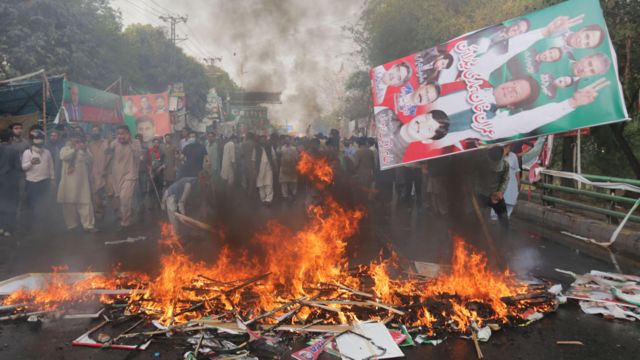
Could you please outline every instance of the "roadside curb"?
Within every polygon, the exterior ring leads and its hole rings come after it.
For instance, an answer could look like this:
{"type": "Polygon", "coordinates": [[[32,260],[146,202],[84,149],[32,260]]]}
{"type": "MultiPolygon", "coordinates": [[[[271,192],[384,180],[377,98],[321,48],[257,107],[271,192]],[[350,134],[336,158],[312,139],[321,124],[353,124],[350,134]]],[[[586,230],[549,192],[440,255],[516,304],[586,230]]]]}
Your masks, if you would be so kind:
{"type": "MultiPolygon", "coordinates": [[[[601,242],[608,242],[612,234],[616,230],[617,226],[583,216],[574,213],[570,213],[561,209],[551,207],[547,207],[527,201],[520,201],[514,212],[514,216],[530,222],[542,225],[546,227],[561,231],[565,231],[601,242]]],[[[640,232],[623,229],[615,242],[611,247],[616,250],[636,256],[640,256],[640,232]]],[[[591,244],[591,246],[600,247],[597,245],[591,244]]]]}

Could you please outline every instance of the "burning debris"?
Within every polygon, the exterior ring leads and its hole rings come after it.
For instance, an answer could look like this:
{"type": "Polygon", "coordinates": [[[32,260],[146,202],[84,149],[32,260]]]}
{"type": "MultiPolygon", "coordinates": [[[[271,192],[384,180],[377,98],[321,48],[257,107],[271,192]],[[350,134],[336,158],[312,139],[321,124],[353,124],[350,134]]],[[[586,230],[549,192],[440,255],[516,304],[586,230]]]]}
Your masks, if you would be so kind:
{"type": "MultiPolygon", "coordinates": [[[[396,344],[425,343],[435,345],[450,336],[468,336],[476,342],[488,340],[491,332],[506,327],[527,324],[556,309],[559,303],[550,283],[528,284],[518,281],[512,273],[490,271],[484,254],[475,252],[458,237],[454,237],[454,252],[450,269],[442,268],[428,276],[400,265],[396,255],[364,265],[349,267],[346,253],[347,239],[356,233],[364,212],[359,209],[345,209],[326,192],[321,203],[309,207],[309,222],[301,230],[293,231],[275,222],[269,223],[266,231],[254,237],[255,244],[260,250],[260,257],[223,247],[215,264],[196,263],[185,253],[181,243],[169,225],[163,226],[161,245],[163,251],[161,272],[155,276],[133,273],[94,274],[82,280],[69,278],[61,269],[56,269],[45,286],[38,289],[13,291],[2,300],[2,320],[13,320],[26,317],[56,316],[88,304],[101,304],[105,309],[100,315],[103,321],[74,341],[74,345],[143,350],[152,341],[178,343],[190,350],[186,358],[221,358],[241,355],[262,358],[316,358],[325,349],[346,358],[389,358],[403,355],[396,344]],[[361,341],[370,354],[349,345],[361,341]]],[[[332,182],[329,164],[303,155],[298,168],[322,188],[332,182]]]]}
{"type": "Polygon", "coordinates": [[[607,319],[622,319],[631,321],[640,320],[640,276],[621,274],[617,274],[593,270],[586,274],[579,275],[570,271],[555,269],[559,272],[571,276],[575,279],[570,288],[566,293],[566,298],[578,300],[581,310],[588,314],[598,314],[607,319]]]}

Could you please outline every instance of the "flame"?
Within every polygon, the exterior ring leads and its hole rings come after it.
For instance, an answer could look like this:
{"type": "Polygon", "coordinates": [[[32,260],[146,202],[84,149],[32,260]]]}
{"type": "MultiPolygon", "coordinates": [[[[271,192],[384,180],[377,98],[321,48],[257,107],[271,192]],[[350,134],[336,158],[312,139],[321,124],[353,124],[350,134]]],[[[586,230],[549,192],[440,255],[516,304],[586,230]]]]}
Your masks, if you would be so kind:
{"type": "MultiPolygon", "coordinates": [[[[162,239],[159,243],[162,252],[160,272],[152,278],[144,274],[129,274],[125,277],[115,275],[94,277],[72,285],[62,279],[61,269],[55,269],[50,283],[42,290],[16,292],[4,300],[4,304],[32,303],[43,309],[53,309],[65,302],[83,301],[91,296],[89,290],[97,288],[135,288],[139,290],[128,297],[128,312],[150,314],[166,326],[212,315],[233,314],[249,319],[273,310],[272,316],[263,318],[263,322],[302,322],[319,319],[327,323],[347,323],[358,318],[357,306],[340,304],[335,301],[361,298],[360,305],[373,300],[406,312],[397,319],[408,325],[425,327],[431,333],[445,327],[450,331],[467,332],[473,321],[480,326],[489,322],[508,323],[510,317],[517,316],[527,310],[505,304],[500,298],[526,293],[527,287],[516,281],[511,272],[494,272],[489,269],[485,255],[470,250],[461,238],[454,236],[451,272],[430,280],[402,276],[397,253],[354,269],[349,267],[346,249],[348,239],[357,233],[359,223],[366,213],[360,209],[348,209],[341,205],[327,192],[320,203],[308,207],[309,220],[301,229],[294,231],[274,221],[253,238],[254,253],[234,251],[224,244],[214,264],[193,261],[185,252],[179,239],[168,224],[162,225],[162,239]],[[294,318],[286,318],[288,311],[297,310],[294,318]],[[313,302],[318,299],[332,300],[325,303],[313,302]]],[[[326,159],[317,159],[303,152],[297,168],[322,189],[333,182],[333,171],[326,159]]],[[[370,319],[382,319],[389,315],[383,306],[367,313],[370,319]]],[[[104,302],[114,301],[103,298],[104,302]]]]}
{"type": "Polygon", "coordinates": [[[327,159],[323,157],[321,158],[315,158],[303,151],[300,154],[300,158],[296,168],[300,174],[309,178],[313,182],[316,187],[321,189],[333,182],[334,172],[327,159]]]}

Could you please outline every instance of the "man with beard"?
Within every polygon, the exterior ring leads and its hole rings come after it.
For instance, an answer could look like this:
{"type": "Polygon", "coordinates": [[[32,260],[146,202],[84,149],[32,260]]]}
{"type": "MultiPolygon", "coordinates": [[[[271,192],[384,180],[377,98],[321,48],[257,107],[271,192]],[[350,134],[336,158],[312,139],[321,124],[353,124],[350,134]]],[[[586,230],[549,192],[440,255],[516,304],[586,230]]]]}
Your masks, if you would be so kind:
{"type": "MultiPolygon", "coordinates": [[[[148,150],[148,159],[147,163],[150,180],[150,185],[154,188],[150,190],[155,193],[159,200],[163,190],[163,174],[165,167],[165,156],[161,148],[161,137],[155,137],[152,142],[152,146],[148,150]]],[[[152,203],[156,203],[152,201],[152,203]]]]}
{"type": "Polygon", "coordinates": [[[65,223],[68,230],[74,230],[79,227],[78,220],[78,216],[84,230],[88,232],[97,232],[95,226],[95,219],[92,201],[92,195],[90,183],[90,172],[92,160],[91,152],[88,149],[84,139],[77,134],[73,134],[67,144],[62,149],[60,153],[60,158],[63,162],[62,173],[62,178],[58,189],[57,200],[63,207],[63,214],[65,223]]]}
{"type": "Polygon", "coordinates": [[[222,160],[221,171],[220,175],[222,179],[229,187],[233,185],[235,180],[235,169],[236,157],[235,142],[236,138],[235,135],[232,135],[225,144],[223,148],[222,160]]]}
{"type": "Polygon", "coordinates": [[[102,218],[104,211],[104,203],[106,179],[107,167],[107,151],[109,147],[109,143],[107,139],[102,138],[101,134],[102,130],[100,126],[94,125],[91,129],[91,140],[88,147],[93,159],[91,171],[92,199],[93,199],[95,214],[98,219],[102,218]]]}
{"type": "Polygon", "coordinates": [[[23,125],[20,123],[14,123],[9,126],[9,130],[11,131],[11,140],[10,142],[11,146],[21,154],[30,147],[29,143],[22,138],[23,130],[23,125]]]}
{"type": "Polygon", "coordinates": [[[0,236],[11,236],[15,229],[19,196],[18,189],[20,180],[23,175],[20,159],[20,153],[15,149],[11,147],[9,143],[11,139],[11,130],[5,129],[0,132],[0,180],[0,210],[0,236]]]}
{"type": "Polygon", "coordinates": [[[280,158],[279,183],[280,181],[282,195],[285,200],[295,198],[297,191],[297,181],[298,176],[296,168],[299,156],[297,149],[291,143],[291,138],[287,136],[284,140],[282,147],[278,150],[280,158]]]}
{"type": "Polygon", "coordinates": [[[241,185],[247,192],[251,196],[255,194],[256,184],[255,186],[256,178],[255,167],[253,159],[256,149],[255,133],[248,132],[244,140],[240,145],[241,149],[240,153],[242,157],[233,161],[239,160],[242,173],[240,176],[241,185]]]}
{"type": "Polygon", "coordinates": [[[45,146],[50,153],[52,157],[54,164],[54,170],[56,183],[56,187],[59,182],[61,178],[61,169],[62,165],[60,159],[60,151],[64,145],[61,132],[58,130],[52,130],[46,142],[45,146]]]}
{"type": "Polygon", "coordinates": [[[274,170],[276,169],[275,156],[271,143],[267,141],[266,137],[260,137],[259,143],[256,147],[254,160],[257,175],[256,182],[261,202],[267,207],[271,205],[273,198],[274,170]]]}
{"type": "Polygon", "coordinates": [[[109,153],[111,157],[111,172],[115,196],[119,202],[120,222],[121,227],[120,232],[124,233],[132,223],[133,219],[133,202],[134,192],[138,178],[138,173],[142,151],[138,141],[132,141],[130,130],[125,124],[117,128],[117,136],[116,140],[110,144],[109,153]]]}
{"type": "Polygon", "coordinates": [[[207,156],[205,159],[206,165],[206,171],[210,177],[211,184],[215,184],[218,180],[220,175],[221,157],[221,148],[220,141],[218,137],[215,132],[209,131],[207,134],[206,148],[207,156]]]}
{"type": "Polygon", "coordinates": [[[164,182],[164,186],[167,187],[173,183],[176,179],[177,168],[177,161],[176,159],[178,151],[176,147],[173,142],[170,134],[166,134],[164,138],[165,141],[162,147],[162,151],[164,155],[165,163],[165,168],[163,172],[164,182]]]}

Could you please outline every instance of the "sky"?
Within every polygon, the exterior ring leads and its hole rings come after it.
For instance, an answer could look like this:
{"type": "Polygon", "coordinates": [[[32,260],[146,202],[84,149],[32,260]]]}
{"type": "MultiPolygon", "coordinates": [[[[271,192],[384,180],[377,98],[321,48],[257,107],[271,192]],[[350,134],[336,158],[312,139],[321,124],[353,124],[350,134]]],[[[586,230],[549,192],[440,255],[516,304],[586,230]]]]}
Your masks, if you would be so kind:
{"type": "Polygon", "coordinates": [[[186,53],[201,61],[205,58],[220,58],[216,63],[229,73],[236,82],[247,90],[282,91],[282,105],[270,107],[270,117],[277,122],[293,124],[299,131],[315,118],[332,110],[337,104],[344,87],[344,81],[351,71],[358,67],[359,59],[355,53],[357,47],[344,27],[354,24],[359,17],[363,4],[362,0],[194,0],[179,2],[168,0],[111,0],[112,6],[121,10],[124,25],[143,23],[168,27],[158,16],[169,14],[189,17],[186,23],[176,25],[177,36],[189,38],[179,43],[186,53]]]}

